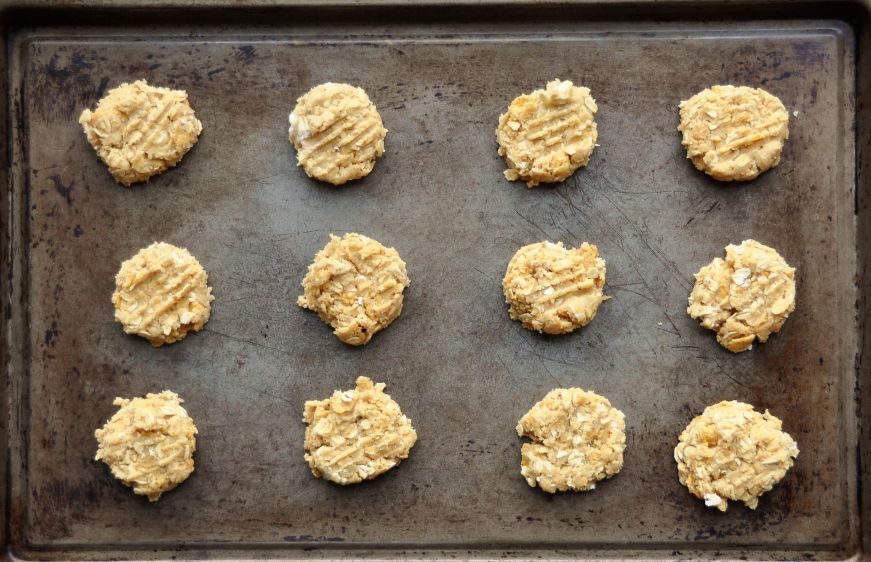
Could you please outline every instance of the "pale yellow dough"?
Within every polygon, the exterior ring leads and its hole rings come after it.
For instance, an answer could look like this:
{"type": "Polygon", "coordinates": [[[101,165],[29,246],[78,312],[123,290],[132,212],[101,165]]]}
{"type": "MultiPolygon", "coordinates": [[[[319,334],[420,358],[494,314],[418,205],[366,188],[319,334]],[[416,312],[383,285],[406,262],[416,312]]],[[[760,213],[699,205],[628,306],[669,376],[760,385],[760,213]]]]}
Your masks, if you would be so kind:
{"type": "Polygon", "coordinates": [[[599,305],[609,297],[602,295],[606,272],[605,261],[599,257],[596,245],[584,243],[578,248],[566,249],[561,242],[555,244],[547,241],[525,246],[518,250],[509,262],[503,282],[503,290],[511,318],[522,322],[524,328],[550,334],[568,333],[589,323],[595,316],[599,305]]]}
{"type": "Polygon", "coordinates": [[[137,494],[147,496],[150,502],[157,501],[163,493],[172,489],[187,479],[194,470],[193,454],[196,449],[196,438],[197,430],[192,419],[181,405],[183,401],[173,392],[167,390],[157,394],[150,393],[143,397],[130,399],[116,398],[113,403],[120,408],[102,428],[94,432],[99,446],[94,460],[101,460],[109,466],[113,475],[137,494]]]}
{"type": "Polygon", "coordinates": [[[513,100],[506,113],[500,116],[496,137],[499,145],[498,154],[505,157],[507,168],[504,174],[509,181],[524,180],[530,188],[542,182],[561,182],[588,162],[597,141],[597,128],[593,117],[598,108],[588,88],[576,86],[570,81],[553,80],[547,83],[546,87],[518,97],[513,100]]]}
{"type": "Polygon", "coordinates": [[[394,248],[389,248],[370,238],[356,233],[349,233],[340,238],[330,234],[330,242],[316,255],[301,284],[305,292],[296,300],[299,306],[317,312],[322,320],[334,328],[335,335],[345,343],[357,346],[366,344],[374,334],[385,328],[401,314],[403,303],[403,290],[410,285],[405,263],[394,248]]]}
{"type": "Polygon", "coordinates": [[[293,111],[289,116],[289,139],[296,149],[298,163],[310,177],[336,185],[364,177],[372,171],[376,161],[384,152],[384,139],[388,131],[384,128],[380,114],[365,92],[360,88],[338,83],[326,83],[315,87],[299,98],[293,111]]]}
{"type": "Polygon", "coordinates": [[[156,242],[123,263],[116,277],[116,289],[112,297],[115,310],[115,318],[123,327],[126,333],[138,335],[149,340],[153,346],[157,347],[184,339],[189,331],[200,331],[209,319],[212,297],[207,274],[196,258],[185,249],[161,242],[156,242]]]}
{"type": "Polygon", "coordinates": [[[762,89],[727,85],[708,88],[680,103],[681,122],[677,129],[684,134],[682,143],[687,150],[687,157],[692,160],[696,168],[719,180],[728,181],[742,181],[751,180],[767,170],[778,165],[784,142],[788,137],[788,112],[779,99],[762,89]]]}
{"type": "Polygon", "coordinates": [[[575,388],[552,390],[521,418],[516,428],[518,436],[531,438],[533,442],[523,444],[521,452],[521,473],[531,487],[539,486],[543,490],[550,493],[561,491],[585,491],[594,489],[596,482],[613,476],[621,470],[623,463],[623,452],[626,444],[624,414],[612,406],[607,399],[593,392],[575,388]]]}
{"type": "Polygon", "coordinates": [[[680,436],[679,442],[674,451],[680,481],[698,498],[703,499],[706,505],[726,512],[729,500],[740,501],[752,509],[757,508],[759,496],[768,491],[784,477],[799,453],[797,445],[790,435],[782,431],[782,422],[766,410],[764,414],[755,411],[751,405],[735,401],[725,401],[707,407],[701,415],[693,419],[680,436]]]}
{"type": "Polygon", "coordinates": [[[190,106],[186,91],[150,86],[142,79],[131,84],[124,83],[113,89],[100,101],[94,111],[84,110],[79,120],[90,143],[116,180],[125,186],[144,181],[176,165],[197,141],[203,127],[190,106]]]}
{"type": "Polygon", "coordinates": [[[396,466],[406,457],[418,438],[410,420],[402,413],[398,404],[388,395],[384,393],[385,383],[374,384],[371,379],[362,376],[357,378],[355,390],[335,391],[330,398],[322,401],[309,401],[305,402],[304,421],[308,425],[305,434],[305,457],[315,477],[323,478],[342,485],[354,484],[374,478],[396,466]]]}
{"type": "Polygon", "coordinates": [[[691,317],[700,321],[703,327],[717,332],[717,341],[732,352],[739,352],[751,349],[755,339],[765,343],[772,333],[778,332],[795,307],[795,270],[773,249],[751,239],[736,245],[726,246],[726,259],[715,258],[711,263],[701,268],[695,275],[696,283],[689,297],[687,312],[691,317]]]}

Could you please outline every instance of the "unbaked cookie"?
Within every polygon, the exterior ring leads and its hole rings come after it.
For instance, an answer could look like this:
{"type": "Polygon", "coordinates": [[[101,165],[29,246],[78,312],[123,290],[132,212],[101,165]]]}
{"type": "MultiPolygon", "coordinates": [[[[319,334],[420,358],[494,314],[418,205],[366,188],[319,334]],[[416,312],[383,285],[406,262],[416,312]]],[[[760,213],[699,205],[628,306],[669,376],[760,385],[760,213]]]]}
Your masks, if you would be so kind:
{"type": "Polygon", "coordinates": [[[150,502],[157,501],[163,493],[172,489],[187,479],[194,469],[193,453],[196,449],[196,438],[197,430],[192,419],[181,405],[183,401],[173,392],[167,390],[157,394],[150,393],[143,397],[130,399],[116,398],[112,404],[121,407],[102,428],[94,432],[99,446],[94,460],[101,460],[109,466],[113,475],[137,494],[147,496],[150,502]]]}
{"type": "Polygon", "coordinates": [[[384,139],[388,131],[384,128],[381,117],[363,89],[345,84],[326,83],[315,87],[298,99],[296,106],[289,116],[289,138],[297,151],[297,160],[308,176],[336,185],[364,177],[372,171],[376,159],[384,153],[384,139]]]}
{"type": "Polygon", "coordinates": [[[772,333],[778,332],[795,306],[795,269],[789,266],[777,251],[750,238],[737,246],[731,244],[726,247],[726,259],[715,258],[711,263],[701,268],[695,275],[696,283],[689,297],[687,312],[691,317],[700,321],[703,327],[717,332],[717,341],[732,352],[739,352],[751,349],[754,339],[764,343],[772,333]]]}
{"type": "Polygon", "coordinates": [[[788,137],[788,112],[778,98],[761,89],[727,85],[708,88],[680,103],[681,122],[677,129],[683,133],[682,143],[687,150],[687,157],[692,160],[696,168],[719,180],[728,181],[744,181],[753,179],[763,172],[779,164],[781,152],[784,142],[788,137]]]}
{"type": "Polygon", "coordinates": [[[542,182],[562,182],[579,168],[586,165],[596,144],[597,130],[594,115],[598,108],[588,88],[576,86],[570,81],[553,80],[547,84],[545,90],[540,89],[514,99],[505,114],[500,116],[496,137],[499,145],[498,154],[505,157],[508,168],[503,174],[509,181],[524,180],[530,188],[542,182]]]}
{"type": "Polygon", "coordinates": [[[356,346],[366,344],[374,334],[385,328],[401,314],[403,303],[403,291],[410,284],[405,263],[394,248],[389,248],[370,238],[356,233],[349,233],[340,238],[331,234],[329,242],[315,257],[302,282],[304,294],[298,297],[297,304],[302,307],[317,312],[322,320],[334,328],[335,335],[344,342],[356,346]]]}
{"type": "Polygon", "coordinates": [[[561,241],[555,244],[547,241],[525,246],[518,250],[509,262],[503,282],[503,292],[510,307],[509,312],[512,319],[521,321],[525,328],[550,334],[568,333],[589,323],[595,316],[599,305],[609,297],[604,296],[602,290],[605,281],[606,269],[604,260],[600,258],[595,245],[584,243],[578,248],[566,249],[561,241]]]}
{"type": "Polygon", "coordinates": [[[680,481],[698,498],[703,499],[706,505],[726,512],[729,500],[744,502],[751,510],[757,507],[759,496],[768,491],[783,478],[799,453],[797,445],[790,435],[782,431],[782,422],[766,410],[764,414],[755,411],[751,405],[735,401],[725,401],[707,407],[701,415],[693,419],[680,436],[679,442],[674,451],[680,481]]]}
{"type": "Polygon", "coordinates": [[[305,433],[305,457],[315,477],[323,478],[342,485],[355,484],[365,480],[373,479],[394,467],[407,457],[417,438],[410,419],[402,413],[398,404],[388,395],[384,393],[385,383],[373,384],[372,379],[362,376],[357,378],[355,390],[335,391],[331,398],[321,401],[306,401],[303,420],[307,425],[305,433]]]}
{"type": "Polygon", "coordinates": [[[88,139],[115,179],[125,186],[144,181],[176,165],[197,141],[203,127],[188,102],[186,91],[150,86],[143,79],[130,84],[124,83],[113,89],[100,101],[94,111],[84,110],[79,119],[88,139]]]}
{"type": "Polygon", "coordinates": [[[207,274],[196,258],[185,249],[163,242],[155,242],[124,262],[116,276],[116,289],[112,297],[115,310],[115,320],[122,324],[125,332],[146,338],[156,347],[184,339],[189,331],[200,331],[209,319],[212,297],[207,274]]]}
{"type": "Polygon", "coordinates": [[[558,491],[585,491],[594,489],[596,482],[613,476],[621,470],[626,439],[625,434],[624,414],[612,406],[607,399],[593,392],[575,388],[552,390],[521,418],[516,428],[518,436],[531,438],[534,442],[523,444],[521,452],[521,473],[531,487],[539,486],[542,490],[551,493],[558,491]]]}

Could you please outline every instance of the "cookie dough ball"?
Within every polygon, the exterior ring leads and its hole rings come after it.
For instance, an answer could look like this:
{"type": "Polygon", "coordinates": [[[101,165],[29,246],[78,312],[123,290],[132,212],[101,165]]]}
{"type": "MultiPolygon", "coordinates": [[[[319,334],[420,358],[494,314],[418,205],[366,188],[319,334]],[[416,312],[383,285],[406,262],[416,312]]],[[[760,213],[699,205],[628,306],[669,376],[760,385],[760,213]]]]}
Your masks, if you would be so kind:
{"type": "Polygon", "coordinates": [[[683,133],[683,145],[696,168],[719,180],[726,181],[744,181],[753,179],[763,172],[779,164],[783,143],[788,137],[788,113],[779,99],[762,89],[727,85],[708,88],[680,103],[681,122],[677,130],[683,133]]]}
{"type": "Polygon", "coordinates": [[[521,418],[516,428],[518,436],[531,438],[533,442],[523,444],[521,452],[521,474],[531,487],[539,486],[543,490],[550,493],[561,491],[586,491],[594,489],[596,482],[613,476],[621,470],[626,439],[625,434],[624,414],[612,406],[607,399],[595,393],[577,388],[552,390],[521,418]]]}
{"type": "Polygon", "coordinates": [[[345,84],[326,83],[315,87],[298,99],[295,108],[289,116],[289,139],[296,149],[298,163],[310,177],[336,185],[364,177],[372,171],[376,159],[384,153],[384,141],[387,131],[383,125],[381,117],[363,89],[345,84]]]}
{"type": "Polygon", "coordinates": [[[689,297],[687,312],[691,317],[700,321],[703,327],[717,332],[717,341],[732,352],[739,352],[751,349],[754,341],[765,342],[772,333],[778,332],[795,306],[795,269],[789,266],[777,251],[750,238],[737,245],[726,246],[726,259],[715,258],[711,263],[701,268],[695,275],[696,283],[689,297]]]}
{"type": "Polygon", "coordinates": [[[706,505],[726,512],[729,500],[741,501],[754,510],[757,506],[759,496],[768,491],[784,477],[799,453],[797,445],[790,435],[782,431],[782,422],[767,411],[763,415],[755,411],[751,405],[735,401],[725,401],[707,407],[701,415],[693,419],[680,436],[674,455],[678,468],[679,480],[698,498],[704,500],[706,505]]]}
{"type": "Polygon", "coordinates": [[[599,305],[609,297],[604,296],[602,290],[605,281],[606,269],[604,260],[599,257],[596,246],[585,242],[578,248],[566,249],[561,241],[555,244],[547,241],[525,246],[518,250],[509,262],[503,282],[503,290],[511,318],[522,322],[525,329],[552,334],[561,334],[570,332],[589,323],[595,316],[599,305]]]}
{"type": "Polygon", "coordinates": [[[546,89],[519,96],[513,100],[506,113],[500,116],[496,137],[499,145],[498,154],[505,157],[508,169],[503,173],[509,181],[524,180],[530,188],[542,182],[562,182],[580,167],[586,165],[595,146],[597,137],[597,128],[594,119],[597,106],[588,88],[576,86],[570,81],[553,80],[546,85],[546,89]]]}
{"type": "Polygon", "coordinates": [[[144,181],[176,165],[198,140],[202,126],[188,102],[186,91],[149,86],[145,80],[139,80],[131,84],[125,83],[113,89],[100,101],[94,111],[84,110],[79,120],[89,141],[116,180],[125,186],[144,181]]]}
{"type": "Polygon", "coordinates": [[[185,249],[163,242],[155,242],[124,262],[116,276],[116,289],[112,297],[115,310],[115,320],[122,324],[125,332],[146,338],[153,346],[158,347],[184,339],[189,331],[200,331],[209,319],[212,297],[207,274],[196,258],[185,249]]]}
{"type": "Polygon", "coordinates": [[[113,475],[137,494],[147,496],[150,502],[157,501],[163,493],[173,489],[188,478],[194,469],[193,453],[196,449],[196,428],[193,421],[181,404],[183,400],[167,389],[159,394],[148,393],[144,398],[125,399],[116,397],[113,404],[121,407],[102,428],[94,432],[99,446],[94,460],[101,460],[109,466],[113,475]]]}
{"type": "Polygon", "coordinates": [[[304,421],[308,425],[305,434],[305,457],[315,478],[323,478],[342,485],[356,484],[364,480],[371,480],[394,467],[407,458],[417,436],[410,419],[403,414],[398,404],[388,395],[384,393],[385,383],[374,384],[371,379],[362,376],[357,378],[355,390],[335,391],[331,397],[322,401],[309,401],[305,402],[304,421]]]}
{"type": "Polygon", "coordinates": [[[356,233],[349,233],[340,238],[330,234],[330,241],[315,257],[302,282],[304,294],[298,297],[298,306],[317,312],[323,321],[333,327],[335,335],[345,343],[357,346],[366,344],[374,334],[385,328],[401,314],[403,303],[403,290],[410,285],[405,263],[394,248],[389,248],[370,238],[356,233]]]}

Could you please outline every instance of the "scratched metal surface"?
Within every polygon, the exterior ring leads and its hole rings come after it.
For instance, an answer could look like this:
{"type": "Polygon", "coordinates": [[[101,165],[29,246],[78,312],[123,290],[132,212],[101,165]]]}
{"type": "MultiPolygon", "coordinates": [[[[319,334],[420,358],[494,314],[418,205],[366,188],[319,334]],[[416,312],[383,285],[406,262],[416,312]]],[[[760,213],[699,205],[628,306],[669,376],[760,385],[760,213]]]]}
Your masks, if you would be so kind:
{"type": "Polygon", "coordinates": [[[15,240],[27,269],[20,277],[28,316],[14,327],[26,340],[25,369],[15,377],[20,431],[13,436],[12,539],[17,554],[48,557],[164,556],[179,549],[193,557],[270,553],[276,556],[377,555],[382,552],[485,552],[660,556],[828,558],[848,555],[856,545],[855,464],[850,393],[853,387],[855,227],[852,211],[852,52],[850,29],[831,21],[777,22],[743,28],[697,24],[490,24],[480,21],[443,29],[418,22],[371,28],[307,26],[258,30],[257,36],[122,29],[36,30],[18,37],[15,81],[22,104],[13,108],[22,169],[12,187],[23,198],[15,240]],[[726,515],[707,509],[678,483],[672,453],[679,432],[705,406],[723,399],[743,399],[780,417],[803,451],[792,471],[753,511],[734,505],[726,515]],[[597,391],[626,413],[628,444],[623,472],[590,493],[551,496],[529,488],[519,475],[518,418],[550,389],[575,385],[597,391]],[[408,461],[376,481],[345,489],[312,478],[302,456],[302,402],[350,386],[358,373],[386,382],[421,436],[408,461]],[[205,132],[178,168],[130,190],[115,185],[76,125],[78,113],[119,82],[138,78],[187,90],[205,132]],[[693,273],[731,243],[751,237],[776,247],[798,270],[798,306],[780,334],[741,356],[726,352],[684,312],[693,273]],[[316,316],[294,305],[305,268],[331,232],[361,232],[399,249],[412,279],[402,317],[362,349],[342,345],[316,316]],[[712,182],[687,162],[676,131],[678,102],[713,82],[765,86],[795,112],[781,165],[752,183],[731,185],[712,182]],[[599,143],[588,166],[562,185],[532,190],[503,180],[492,129],[510,99],[556,77],[589,86],[598,102],[599,143]],[[199,429],[196,473],[155,505],[135,496],[93,460],[93,431],[114,412],[111,400],[168,388],[181,394],[199,429]],[[541,239],[596,243],[608,266],[607,301],[592,324],[573,335],[543,338],[509,321],[499,282],[515,249],[541,239]],[[161,350],[120,331],[109,301],[118,264],[155,239],[186,246],[206,266],[216,299],[205,331],[161,350]],[[287,113],[304,90],[331,79],[365,87],[389,128],[386,155],[368,178],[338,189],[309,180],[297,166],[286,136],[287,113]]]}

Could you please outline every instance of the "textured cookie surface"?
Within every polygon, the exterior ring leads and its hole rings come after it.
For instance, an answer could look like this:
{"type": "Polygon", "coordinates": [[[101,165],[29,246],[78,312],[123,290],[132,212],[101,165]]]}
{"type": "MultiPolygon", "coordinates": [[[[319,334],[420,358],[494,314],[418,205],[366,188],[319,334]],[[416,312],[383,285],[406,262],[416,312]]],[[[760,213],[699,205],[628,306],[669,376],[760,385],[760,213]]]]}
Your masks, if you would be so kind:
{"type": "Polygon", "coordinates": [[[144,181],[176,165],[197,141],[203,127],[188,102],[186,91],[150,86],[142,79],[131,84],[125,83],[111,90],[98,104],[94,111],[84,110],[79,120],[90,143],[116,180],[125,186],[144,181]]]}
{"type": "Polygon", "coordinates": [[[356,381],[356,389],[346,391],[337,391],[328,399],[321,401],[309,401],[305,402],[304,421],[308,424],[305,434],[305,457],[315,477],[324,478],[342,485],[353,484],[376,477],[394,467],[407,457],[417,438],[410,419],[403,414],[398,404],[384,392],[385,383],[374,384],[370,378],[360,376],[356,381]]]}
{"type": "Polygon", "coordinates": [[[521,321],[525,328],[550,334],[558,334],[570,332],[589,323],[595,316],[599,305],[608,298],[603,295],[602,289],[605,282],[606,269],[604,260],[598,256],[596,245],[584,243],[578,248],[566,249],[562,243],[541,242],[525,246],[518,250],[509,262],[503,282],[503,292],[510,307],[509,312],[512,319],[521,321]]]}
{"type": "Polygon", "coordinates": [[[612,406],[607,399],[595,393],[577,388],[552,390],[528,412],[521,418],[516,428],[518,435],[532,439],[533,443],[524,443],[521,452],[521,473],[531,487],[539,486],[545,492],[568,491],[587,491],[595,488],[595,483],[618,473],[622,469],[625,444],[624,414],[612,406]]]}
{"type": "Polygon", "coordinates": [[[687,312],[691,317],[700,321],[702,326],[716,332],[718,342],[730,351],[739,352],[750,349],[756,339],[764,343],[772,333],[778,332],[795,306],[795,269],[789,266],[777,251],[750,238],[737,245],[726,246],[726,259],[715,258],[711,263],[703,267],[695,275],[696,283],[688,299],[687,312]]]}
{"type": "Polygon", "coordinates": [[[508,169],[503,173],[508,180],[525,180],[528,187],[533,187],[542,182],[562,182],[580,167],[586,165],[595,146],[597,137],[597,128],[593,117],[598,108],[588,88],[575,86],[569,81],[554,80],[548,83],[545,88],[515,98],[509,106],[508,111],[500,117],[495,136],[499,145],[498,154],[505,157],[508,169]]]}
{"type": "Polygon", "coordinates": [[[788,113],[780,100],[764,90],[746,87],[737,87],[728,85],[708,88],[680,103],[680,124],[677,129],[684,134],[682,143],[687,150],[687,156],[698,169],[719,180],[728,181],[753,179],[763,172],[779,164],[781,152],[784,142],[788,137],[788,113]]]}
{"type": "Polygon", "coordinates": [[[137,494],[147,496],[150,501],[157,501],[163,493],[172,489],[187,479],[194,469],[193,454],[196,448],[196,428],[192,419],[181,405],[183,401],[173,392],[167,390],[157,394],[149,393],[143,398],[126,399],[116,398],[113,405],[121,407],[102,428],[95,431],[98,448],[95,460],[101,460],[107,464],[115,477],[131,488],[137,494]]]}
{"type": "Polygon", "coordinates": [[[185,249],[161,242],[156,242],[140,251],[130,259],[123,262],[116,276],[116,289],[112,297],[115,310],[115,320],[122,324],[125,332],[146,338],[156,347],[184,339],[189,331],[200,331],[210,317],[210,304],[213,299],[206,272],[194,256],[185,249]]]}
{"type": "Polygon", "coordinates": [[[763,414],[755,411],[751,405],[735,401],[724,401],[705,409],[701,415],[693,419],[682,433],[674,452],[680,481],[697,497],[704,500],[707,506],[726,511],[729,500],[741,501],[754,510],[757,506],[759,496],[768,491],[783,478],[799,453],[797,445],[790,435],[782,431],[782,422],[767,411],[763,414]]]}
{"type": "Polygon", "coordinates": [[[310,177],[336,185],[367,176],[372,170],[377,158],[384,154],[384,141],[387,131],[375,106],[363,89],[345,84],[327,83],[317,86],[299,98],[293,111],[289,116],[289,139],[296,149],[298,163],[310,177]]]}
{"type": "Polygon", "coordinates": [[[349,233],[340,238],[330,234],[330,241],[315,257],[302,282],[304,293],[297,300],[299,306],[317,312],[323,321],[333,327],[335,335],[344,342],[353,345],[362,345],[367,343],[375,333],[385,328],[401,314],[403,303],[403,291],[410,284],[405,263],[394,248],[389,248],[370,238],[359,234],[349,233]]]}

